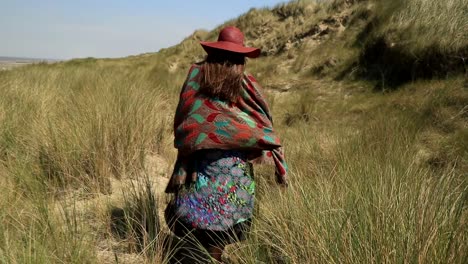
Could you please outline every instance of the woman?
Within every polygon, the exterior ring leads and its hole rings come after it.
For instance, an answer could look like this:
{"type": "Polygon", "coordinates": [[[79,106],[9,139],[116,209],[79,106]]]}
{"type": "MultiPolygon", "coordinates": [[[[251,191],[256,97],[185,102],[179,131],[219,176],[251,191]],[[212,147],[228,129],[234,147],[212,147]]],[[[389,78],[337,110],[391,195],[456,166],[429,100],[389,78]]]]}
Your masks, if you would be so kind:
{"type": "Polygon", "coordinates": [[[166,189],[166,193],[175,193],[175,198],[167,210],[168,215],[175,216],[167,221],[177,235],[183,236],[189,233],[193,235],[215,260],[220,261],[225,246],[238,240],[243,240],[245,231],[249,229],[254,205],[255,184],[251,161],[273,161],[276,166],[277,181],[282,185],[287,186],[287,166],[284,159],[279,139],[274,133],[270,114],[259,85],[251,75],[244,73],[245,57],[256,58],[260,53],[259,49],[244,46],[244,35],[238,28],[230,26],[222,29],[216,42],[200,42],[208,55],[205,61],[199,64],[192,65],[182,89],[174,121],[175,146],[178,150],[178,156],[170,182],[166,189]]]}

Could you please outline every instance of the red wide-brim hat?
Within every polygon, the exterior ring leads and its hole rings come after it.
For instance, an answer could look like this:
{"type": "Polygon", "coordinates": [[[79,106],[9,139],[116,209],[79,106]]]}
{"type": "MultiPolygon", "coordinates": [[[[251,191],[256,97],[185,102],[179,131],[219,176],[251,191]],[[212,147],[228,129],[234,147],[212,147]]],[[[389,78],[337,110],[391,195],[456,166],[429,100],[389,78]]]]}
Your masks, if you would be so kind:
{"type": "Polygon", "coordinates": [[[219,34],[218,41],[212,42],[200,42],[205,51],[209,54],[214,50],[212,49],[223,50],[242,54],[245,56],[251,58],[255,58],[259,56],[261,52],[260,48],[248,47],[244,46],[244,36],[242,32],[238,28],[231,26],[222,29],[219,34]]]}

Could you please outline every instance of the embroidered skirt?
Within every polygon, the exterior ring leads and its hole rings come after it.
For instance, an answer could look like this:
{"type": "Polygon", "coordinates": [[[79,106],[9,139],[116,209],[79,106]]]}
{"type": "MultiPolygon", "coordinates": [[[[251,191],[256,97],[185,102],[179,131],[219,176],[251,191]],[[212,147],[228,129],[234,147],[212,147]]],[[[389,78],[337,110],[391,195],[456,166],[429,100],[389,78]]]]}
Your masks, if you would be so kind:
{"type": "Polygon", "coordinates": [[[253,176],[252,164],[248,162],[245,153],[237,150],[205,150],[194,153],[194,164],[197,174],[197,178],[196,182],[188,183],[180,188],[176,195],[174,207],[175,216],[182,225],[188,229],[204,230],[217,233],[220,232],[228,232],[242,239],[242,230],[249,228],[254,206],[255,182],[253,176]]]}

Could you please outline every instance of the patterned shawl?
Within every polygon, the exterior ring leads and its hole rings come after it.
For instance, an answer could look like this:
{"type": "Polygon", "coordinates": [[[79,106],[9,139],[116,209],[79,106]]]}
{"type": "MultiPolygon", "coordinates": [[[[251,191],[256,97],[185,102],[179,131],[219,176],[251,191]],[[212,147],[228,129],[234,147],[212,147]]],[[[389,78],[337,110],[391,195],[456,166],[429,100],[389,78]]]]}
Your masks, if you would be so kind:
{"type": "Polygon", "coordinates": [[[254,162],[274,162],[276,169],[276,181],[282,184],[287,184],[287,167],[282,150],[279,139],[274,133],[271,116],[266,102],[261,92],[261,87],[251,75],[244,74],[242,94],[238,102],[231,104],[213,98],[209,98],[198,92],[201,66],[194,64],[190,69],[186,80],[182,89],[174,121],[175,146],[178,150],[178,155],[170,182],[165,192],[174,192],[176,186],[185,183],[188,175],[192,181],[196,180],[196,174],[191,168],[189,155],[198,150],[205,149],[238,149],[247,150],[252,153],[254,162]]]}

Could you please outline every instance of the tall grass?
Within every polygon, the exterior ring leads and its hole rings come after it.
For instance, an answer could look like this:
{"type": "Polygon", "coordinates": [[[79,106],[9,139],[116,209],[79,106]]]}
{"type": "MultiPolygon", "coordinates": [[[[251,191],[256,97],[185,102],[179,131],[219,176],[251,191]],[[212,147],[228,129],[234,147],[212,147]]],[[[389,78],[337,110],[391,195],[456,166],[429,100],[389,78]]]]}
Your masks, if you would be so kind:
{"type": "Polygon", "coordinates": [[[358,68],[362,70],[361,77],[382,81],[378,85],[383,90],[390,88],[396,88],[402,84],[418,79],[446,78],[448,76],[457,75],[466,73],[466,59],[468,52],[468,36],[466,32],[468,28],[468,20],[466,14],[467,0],[441,1],[432,1],[412,0],[410,1],[375,1],[372,8],[373,18],[364,29],[357,42],[365,44],[358,61],[358,68]]]}
{"type": "Polygon", "coordinates": [[[387,38],[394,44],[403,46],[411,52],[416,53],[422,52],[426,49],[434,47],[444,53],[454,53],[465,52],[468,44],[468,24],[467,9],[468,1],[464,0],[434,1],[418,0],[405,1],[377,2],[376,11],[379,17],[383,18],[380,33],[387,38]]]}
{"type": "Polygon", "coordinates": [[[105,179],[130,174],[141,165],[145,154],[155,150],[164,138],[167,120],[171,117],[160,113],[169,106],[159,85],[141,78],[141,73],[136,73],[120,68],[101,68],[97,65],[88,64],[85,66],[44,67],[34,66],[13,72],[3,79],[4,95],[1,100],[4,116],[2,131],[2,152],[8,162],[18,162],[30,164],[36,176],[61,185],[86,182],[98,184],[103,191],[106,187],[105,179]]]}
{"type": "MultiPolygon", "coordinates": [[[[78,215],[75,211],[60,210],[55,211],[55,205],[51,204],[49,198],[45,195],[44,190],[30,188],[26,194],[18,194],[17,185],[3,183],[1,189],[0,216],[0,263],[95,263],[95,250],[91,242],[94,236],[87,225],[78,219],[78,215]]],[[[17,177],[28,177],[28,175],[17,175],[17,177]]]]}
{"type": "Polygon", "coordinates": [[[339,130],[327,130],[335,140],[332,152],[324,149],[324,137],[312,126],[301,130],[287,129],[284,136],[289,148],[287,155],[292,164],[291,189],[285,192],[263,184],[261,189],[255,229],[246,245],[239,247],[235,253],[238,263],[255,263],[259,260],[270,263],[463,263],[467,258],[466,201],[468,187],[465,177],[449,168],[439,174],[415,164],[415,141],[421,124],[405,116],[388,118],[385,113],[375,113],[375,120],[362,124],[356,135],[351,137],[339,130]]]}
{"type": "Polygon", "coordinates": [[[89,263],[95,261],[94,235],[91,229],[81,228],[85,224],[79,214],[68,208],[61,213],[55,212],[55,200],[67,195],[75,189],[82,193],[77,199],[100,193],[111,193],[111,179],[127,178],[141,173],[146,155],[154,153],[169,154],[167,146],[171,145],[169,134],[171,116],[165,109],[171,109],[172,92],[164,93],[164,89],[170,90],[154,80],[155,74],[148,76],[156,62],[140,69],[127,64],[119,65],[113,62],[104,67],[94,60],[88,59],[52,65],[34,65],[2,73],[0,80],[2,95],[0,99],[0,165],[2,177],[1,213],[0,217],[1,227],[0,260],[7,263],[89,263]]]}
{"type": "MultiPolygon", "coordinates": [[[[248,62],[247,68],[267,87],[282,88],[268,95],[272,107],[276,130],[280,133],[291,170],[291,186],[287,191],[274,188],[271,168],[260,167],[257,171],[258,190],[257,211],[249,240],[228,249],[234,263],[396,263],[463,263],[467,258],[467,158],[466,107],[468,100],[463,77],[410,83],[391,93],[374,93],[371,84],[361,79],[349,83],[314,79],[318,76],[336,77],[338,67],[356,66],[358,55],[363,47],[359,34],[373,14],[390,21],[371,30],[390,38],[398,38],[410,50],[424,49],[432,45],[451,52],[464,49],[464,31],[455,30],[465,26],[462,0],[443,2],[411,0],[393,7],[383,1],[381,9],[368,6],[369,1],[339,1],[322,3],[318,1],[295,1],[269,9],[257,9],[226,23],[241,26],[252,45],[259,45],[266,51],[260,59],[248,62]],[[327,18],[351,7],[346,31],[341,35],[330,34],[329,39],[317,45],[300,44],[306,33],[327,18]],[[286,50],[287,41],[298,43],[286,50]],[[441,9],[441,16],[436,16],[435,8],[441,9]],[[447,31],[450,38],[440,37],[447,31]]],[[[196,32],[175,47],[163,50],[159,53],[112,60],[81,59],[49,65],[39,64],[0,72],[0,263],[106,263],[101,256],[103,243],[110,240],[111,263],[133,258],[133,262],[164,262],[179,251],[173,249],[165,225],[157,221],[161,202],[154,190],[162,187],[149,184],[124,188],[118,193],[111,188],[117,182],[156,177],[145,173],[145,156],[158,154],[171,163],[176,155],[172,145],[172,114],[188,65],[204,56],[198,40],[216,38],[218,28],[210,32],[196,32]],[[123,224],[123,238],[110,233],[116,223],[123,224]],[[107,205],[119,207],[123,215],[109,215],[107,205]],[[114,204],[109,197],[120,199],[124,204],[114,204]],[[91,201],[99,206],[89,206],[81,201],[91,201]]]]}

